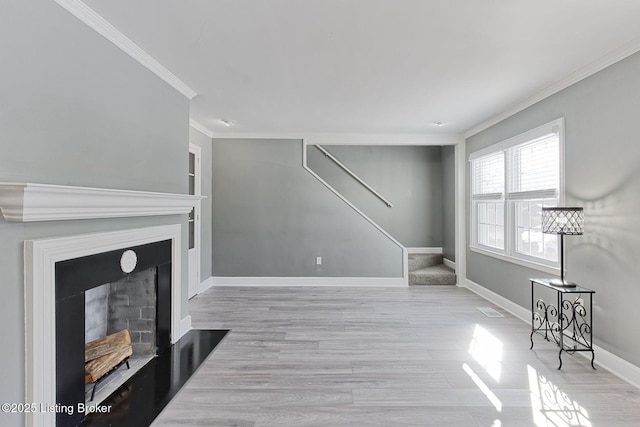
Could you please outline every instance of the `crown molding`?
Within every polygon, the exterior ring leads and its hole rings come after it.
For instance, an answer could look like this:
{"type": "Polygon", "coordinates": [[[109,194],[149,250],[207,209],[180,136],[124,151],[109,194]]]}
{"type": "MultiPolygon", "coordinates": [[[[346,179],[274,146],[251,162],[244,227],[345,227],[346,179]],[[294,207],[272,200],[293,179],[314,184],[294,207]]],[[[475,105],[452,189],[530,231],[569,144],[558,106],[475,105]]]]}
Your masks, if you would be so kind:
{"type": "Polygon", "coordinates": [[[296,139],[304,141],[304,145],[455,145],[464,141],[463,135],[454,134],[414,134],[396,133],[392,134],[378,133],[367,134],[363,133],[307,133],[303,132],[295,133],[279,133],[257,132],[255,133],[231,132],[229,133],[218,133],[212,138],[225,139],[296,139]]]}
{"type": "Polygon", "coordinates": [[[221,133],[215,134],[214,138],[225,139],[292,139],[303,140],[305,145],[454,145],[464,141],[462,135],[454,134],[367,134],[345,133],[308,133],[300,132],[298,133],[221,133]]]}
{"type": "Polygon", "coordinates": [[[23,222],[113,218],[183,214],[187,214],[204,196],[112,189],[81,187],[28,183],[0,183],[0,210],[6,221],[23,222]]]}
{"type": "Polygon", "coordinates": [[[219,132],[215,133],[214,138],[221,139],[284,139],[301,140],[305,138],[304,133],[286,132],[219,132]]]}
{"type": "Polygon", "coordinates": [[[210,138],[214,138],[214,133],[209,129],[203,125],[196,121],[192,119],[189,120],[189,125],[196,130],[200,132],[206,136],[210,138]]]}
{"type": "Polygon", "coordinates": [[[305,144],[308,145],[404,145],[454,145],[464,140],[461,136],[456,134],[405,134],[401,133],[395,134],[312,134],[305,137],[305,144]]]}
{"type": "Polygon", "coordinates": [[[177,90],[186,97],[191,100],[198,94],[161,64],[142,49],[92,9],[80,0],[53,0],[58,4],[84,23],[104,37],[177,90]]]}
{"type": "Polygon", "coordinates": [[[440,135],[426,134],[348,134],[315,133],[311,134],[301,132],[299,133],[221,133],[216,134],[211,138],[224,139],[281,139],[302,140],[305,145],[367,145],[394,146],[392,145],[404,146],[408,145],[423,146],[435,145],[439,146],[446,145],[455,145],[464,141],[463,135],[453,134],[444,134],[440,135]]]}
{"type": "Polygon", "coordinates": [[[475,126],[464,133],[464,139],[468,138],[496,124],[537,103],[586,78],[640,51],[640,37],[619,48],[580,68],[564,78],[534,93],[520,102],[508,108],[504,111],[475,126]]]}

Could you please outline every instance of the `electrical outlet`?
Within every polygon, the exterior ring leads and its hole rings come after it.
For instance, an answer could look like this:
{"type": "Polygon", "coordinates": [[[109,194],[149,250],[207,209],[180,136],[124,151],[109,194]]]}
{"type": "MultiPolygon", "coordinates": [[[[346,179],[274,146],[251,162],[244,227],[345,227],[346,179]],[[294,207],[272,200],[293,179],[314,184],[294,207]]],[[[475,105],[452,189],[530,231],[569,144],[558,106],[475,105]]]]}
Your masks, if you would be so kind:
{"type": "Polygon", "coordinates": [[[321,265],[322,263],[322,257],[318,256],[317,258],[316,256],[316,265],[321,265]]]}

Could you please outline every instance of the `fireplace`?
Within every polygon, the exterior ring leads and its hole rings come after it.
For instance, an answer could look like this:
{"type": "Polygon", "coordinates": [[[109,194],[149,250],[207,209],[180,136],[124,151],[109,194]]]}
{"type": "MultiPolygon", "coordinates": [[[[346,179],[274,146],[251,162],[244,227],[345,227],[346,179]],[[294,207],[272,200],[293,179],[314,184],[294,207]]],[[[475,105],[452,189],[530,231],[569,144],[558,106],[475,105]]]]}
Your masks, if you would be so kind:
{"type": "MultiPolygon", "coordinates": [[[[85,403],[84,364],[86,294],[109,282],[117,288],[152,280],[155,293],[155,336],[151,346],[159,352],[176,342],[180,337],[180,225],[163,226],[29,241],[25,243],[27,339],[27,400],[64,408],[77,408],[79,403],[85,403]],[[137,277],[140,273],[148,276],[137,277]]],[[[44,411],[27,415],[27,425],[58,426],[76,425],[85,416],[77,411],[44,411]]],[[[150,346],[140,343],[142,348],[150,346]]]]}
{"type": "MultiPolygon", "coordinates": [[[[24,241],[25,377],[25,402],[36,403],[46,410],[25,413],[25,426],[51,427],[56,425],[56,392],[57,388],[56,367],[57,330],[65,325],[57,325],[56,302],[56,264],[65,261],[165,241],[171,241],[170,308],[162,313],[169,318],[166,330],[157,332],[174,345],[190,328],[190,316],[181,319],[182,283],[181,260],[186,257],[186,249],[182,248],[181,223],[203,197],[192,195],[108,188],[97,188],[22,182],[0,182],[0,213],[5,221],[22,223],[68,221],[88,221],[98,219],[143,217],[164,217],[169,225],[105,232],[103,227],[117,227],[116,221],[95,223],[98,228],[93,234],[75,235],[24,241]]],[[[126,257],[124,265],[130,267],[130,257],[126,257]]]]}
{"type": "MultiPolygon", "coordinates": [[[[115,290],[121,290],[129,285],[140,287],[139,279],[131,281],[133,275],[138,275],[149,270],[156,270],[153,274],[156,312],[153,317],[156,331],[153,347],[161,351],[170,347],[171,280],[171,240],[162,241],[95,254],[55,263],[56,371],[56,404],[66,407],[72,407],[85,402],[85,348],[86,292],[97,289],[106,283],[112,283],[115,290]],[[131,264],[125,266],[123,261],[127,255],[132,258],[131,264]]],[[[85,415],[76,411],[71,415],[63,411],[56,415],[58,426],[73,426],[79,423],[85,415]]],[[[138,290],[134,290],[133,295],[119,292],[121,299],[135,298],[138,290]]],[[[136,320],[117,319],[112,323],[131,323],[135,324],[136,320]]],[[[137,323],[150,327],[149,322],[138,319],[137,323]]],[[[132,334],[135,340],[137,334],[132,334]]]]}

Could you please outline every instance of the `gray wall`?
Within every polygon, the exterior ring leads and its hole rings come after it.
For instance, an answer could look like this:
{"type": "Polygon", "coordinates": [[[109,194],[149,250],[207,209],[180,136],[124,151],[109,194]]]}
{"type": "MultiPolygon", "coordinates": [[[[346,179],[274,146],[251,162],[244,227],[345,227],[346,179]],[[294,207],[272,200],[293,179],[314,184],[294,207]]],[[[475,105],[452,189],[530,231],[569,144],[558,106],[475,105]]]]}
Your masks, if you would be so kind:
{"type": "Polygon", "coordinates": [[[371,192],[367,190],[314,146],[307,147],[307,163],[309,167],[403,245],[407,247],[442,247],[443,240],[442,231],[443,178],[441,164],[441,146],[362,146],[326,145],[322,146],[368,184],[392,203],[393,207],[389,208],[371,192]]]}
{"type": "Polygon", "coordinates": [[[212,196],[213,276],[296,277],[402,277],[402,250],[336,196],[302,167],[302,141],[296,140],[214,139],[212,155],[213,183],[212,196]],[[324,258],[321,266],[314,265],[316,256],[324,258]]]}
{"type": "MultiPolygon", "coordinates": [[[[183,193],[187,193],[188,127],[188,100],[51,0],[34,0],[27,2],[4,2],[0,16],[0,53],[2,57],[2,75],[0,89],[0,181],[19,181],[183,193]]],[[[60,221],[48,223],[9,223],[0,218],[0,290],[0,319],[3,347],[0,357],[3,375],[0,391],[0,402],[22,402],[24,398],[24,356],[23,241],[29,239],[176,223],[186,227],[186,215],[145,218],[73,221],[60,221]]],[[[0,426],[23,426],[23,415],[0,414],[0,426]]],[[[186,315],[186,289],[183,289],[183,316],[186,315]]],[[[182,255],[183,266],[188,264],[185,250],[182,255]]],[[[182,280],[186,285],[186,268],[182,280]]],[[[187,244],[183,234],[183,248],[187,244]]]]}
{"type": "MultiPolygon", "coordinates": [[[[585,212],[585,235],[566,237],[566,262],[569,278],[597,292],[594,299],[594,343],[640,367],[640,340],[636,339],[640,315],[637,305],[640,300],[640,263],[640,222],[637,217],[640,210],[640,64],[640,54],[636,54],[552,96],[472,137],[467,140],[467,154],[560,117],[565,117],[566,133],[565,161],[566,185],[566,205],[584,206],[585,212]]],[[[524,307],[529,308],[530,288],[527,278],[546,274],[467,251],[467,272],[468,278],[524,307]]]]}
{"type": "Polygon", "coordinates": [[[442,192],[443,196],[442,207],[442,215],[443,253],[445,258],[455,262],[455,248],[456,244],[455,231],[455,201],[456,197],[455,190],[455,145],[442,146],[442,192]]]}
{"type": "Polygon", "coordinates": [[[211,214],[212,194],[212,143],[211,139],[200,132],[190,127],[189,134],[189,139],[191,143],[198,145],[201,149],[201,195],[207,197],[201,201],[201,251],[200,282],[204,281],[212,275],[212,271],[211,267],[212,259],[211,247],[212,243],[212,218],[211,214]]]}

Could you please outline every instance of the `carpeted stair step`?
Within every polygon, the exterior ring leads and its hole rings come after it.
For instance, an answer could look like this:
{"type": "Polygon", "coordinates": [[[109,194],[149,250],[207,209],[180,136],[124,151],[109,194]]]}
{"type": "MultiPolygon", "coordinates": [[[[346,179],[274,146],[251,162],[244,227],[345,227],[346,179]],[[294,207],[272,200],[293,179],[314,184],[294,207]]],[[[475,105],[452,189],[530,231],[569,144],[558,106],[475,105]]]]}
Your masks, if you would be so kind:
{"type": "Polygon", "coordinates": [[[443,264],[443,254],[409,254],[408,259],[408,268],[410,272],[416,270],[436,265],[443,264]]]}
{"type": "Polygon", "coordinates": [[[409,272],[409,285],[456,285],[456,274],[454,270],[443,264],[439,264],[410,271],[409,272]]]}

